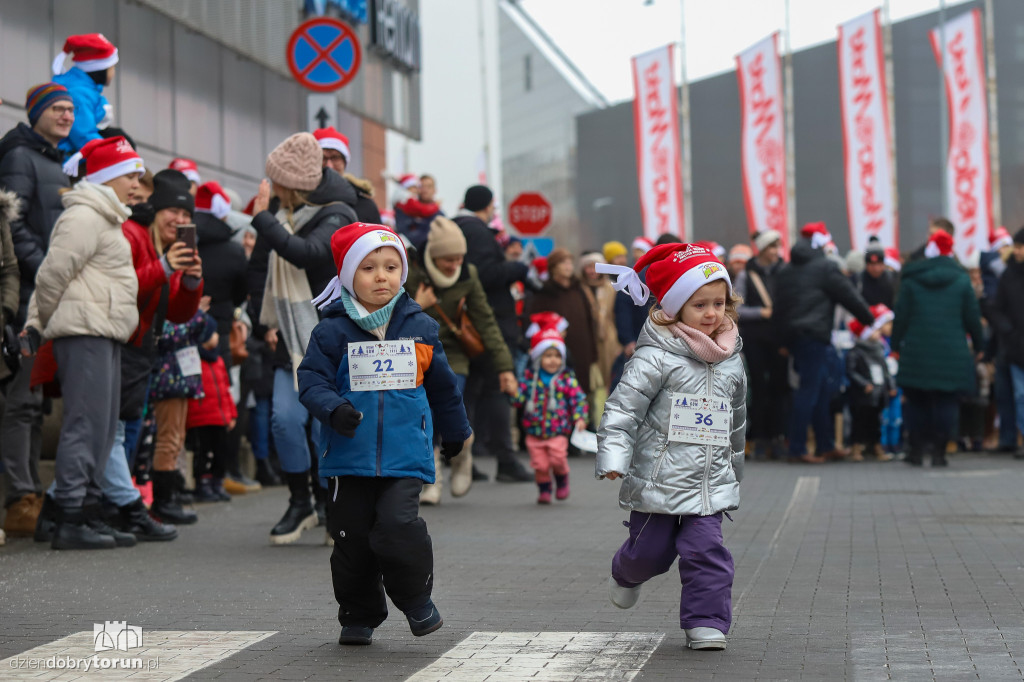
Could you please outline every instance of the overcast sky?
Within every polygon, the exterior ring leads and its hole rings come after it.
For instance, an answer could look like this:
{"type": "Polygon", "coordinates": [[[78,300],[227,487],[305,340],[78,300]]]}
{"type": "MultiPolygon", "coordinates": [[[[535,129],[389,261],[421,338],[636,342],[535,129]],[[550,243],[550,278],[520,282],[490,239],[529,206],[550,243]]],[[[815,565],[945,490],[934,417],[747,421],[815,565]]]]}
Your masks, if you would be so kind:
{"type": "MultiPolygon", "coordinates": [[[[631,56],[679,40],[681,31],[680,0],[521,0],[521,4],[606,97],[613,102],[632,98],[631,56]]],[[[687,74],[690,81],[733,69],[735,54],[785,25],[785,0],[685,0],[687,74]]],[[[880,6],[881,0],[790,0],[792,47],[798,49],[835,39],[838,24],[880,6]]],[[[894,21],[938,9],[940,0],[890,0],[890,12],[894,21]]],[[[956,6],[964,0],[947,0],[947,16],[952,17],[964,11],[956,6]]]]}

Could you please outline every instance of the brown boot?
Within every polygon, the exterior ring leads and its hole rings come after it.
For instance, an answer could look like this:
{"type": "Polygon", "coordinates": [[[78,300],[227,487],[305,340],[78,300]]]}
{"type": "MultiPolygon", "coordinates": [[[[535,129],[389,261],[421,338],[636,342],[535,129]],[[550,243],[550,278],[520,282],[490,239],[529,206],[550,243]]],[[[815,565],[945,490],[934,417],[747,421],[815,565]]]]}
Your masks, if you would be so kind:
{"type": "Polygon", "coordinates": [[[852,445],[851,453],[849,457],[849,461],[856,462],[864,462],[863,451],[863,445],[859,444],[852,445]]]}
{"type": "Polygon", "coordinates": [[[880,444],[875,444],[874,449],[874,454],[877,461],[881,462],[885,462],[893,460],[893,455],[886,453],[882,445],[880,444]]]}
{"type": "Polygon", "coordinates": [[[7,507],[7,514],[3,529],[9,537],[32,537],[35,532],[35,528],[41,505],[41,500],[33,493],[29,493],[7,507]]]}

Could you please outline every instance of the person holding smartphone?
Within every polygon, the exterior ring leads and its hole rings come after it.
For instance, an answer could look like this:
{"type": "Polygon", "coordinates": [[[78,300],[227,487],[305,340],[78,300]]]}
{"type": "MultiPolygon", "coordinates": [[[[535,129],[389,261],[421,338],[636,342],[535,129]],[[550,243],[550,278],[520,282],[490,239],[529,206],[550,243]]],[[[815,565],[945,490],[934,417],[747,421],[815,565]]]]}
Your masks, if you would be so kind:
{"type": "MultiPolygon", "coordinates": [[[[189,398],[196,397],[196,386],[187,382],[155,382],[162,388],[152,396],[157,429],[152,464],[152,475],[154,499],[150,512],[164,523],[190,524],[198,520],[195,513],[182,507],[180,495],[185,483],[177,468],[177,460],[184,443],[189,398]]],[[[173,277],[169,270],[181,271],[180,287],[192,292],[201,288],[202,262],[197,250],[195,226],[192,222],[195,201],[189,191],[190,181],[179,171],[167,168],[154,176],[154,194],[149,198],[155,214],[150,233],[156,252],[163,255],[161,261],[168,278],[173,277]]],[[[153,329],[154,338],[158,347],[171,341],[174,325],[162,325],[153,329]]],[[[168,314],[165,319],[170,322],[183,322],[168,314]]],[[[189,306],[194,315],[196,309],[189,306]]]]}

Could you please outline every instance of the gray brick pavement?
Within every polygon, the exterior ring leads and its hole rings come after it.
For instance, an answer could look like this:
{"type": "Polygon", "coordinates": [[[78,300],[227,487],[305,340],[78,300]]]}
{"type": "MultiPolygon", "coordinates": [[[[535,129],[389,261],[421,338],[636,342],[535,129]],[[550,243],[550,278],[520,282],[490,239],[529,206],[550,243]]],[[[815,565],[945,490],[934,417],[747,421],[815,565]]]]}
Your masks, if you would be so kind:
{"type": "Polygon", "coordinates": [[[961,456],[947,470],[915,470],[898,463],[835,464],[817,467],[750,462],[743,488],[743,508],[724,529],[738,568],[733,598],[739,601],[727,652],[688,652],[678,625],[678,577],[674,570],[646,585],[640,605],[624,612],[608,604],[605,583],[612,553],[626,534],[616,502],[617,484],[592,480],[589,460],[574,460],[572,499],[545,509],[535,505],[532,485],[483,484],[463,498],[423,511],[436,544],[436,600],[447,622],[440,632],[420,640],[411,636],[401,615],[393,612],[369,648],[339,648],[327,550],[319,532],[307,533],[297,546],[270,547],[265,536],[284,508],[286,493],[282,488],[236,499],[231,504],[200,507],[200,524],[182,529],[180,540],[106,552],[59,553],[16,539],[0,550],[0,659],[82,630],[101,620],[127,620],[148,629],[275,630],[279,633],[195,675],[194,679],[243,680],[268,679],[401,680],[425,667],[473,632],[581,631],[666,633],[636,679],[812,679],[983,680],[1024,679],[1024,465],[1006,457],[961,456]],[[816,495],[798,499],[780,531],[799,476],[818,477],[816,495]]]}

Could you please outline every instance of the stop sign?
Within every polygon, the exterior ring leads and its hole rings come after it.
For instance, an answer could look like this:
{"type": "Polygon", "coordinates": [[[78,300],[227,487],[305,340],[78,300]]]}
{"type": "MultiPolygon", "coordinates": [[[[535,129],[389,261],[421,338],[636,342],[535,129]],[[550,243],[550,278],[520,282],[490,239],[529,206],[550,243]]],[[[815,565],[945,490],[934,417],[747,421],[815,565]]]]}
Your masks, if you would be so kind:
{"type": "Polygon", "coordinates": [[[549,224],[551,217],[551,204],[538,192],[525,192],[518,195],[509,206],[509,219],[513,227],[520,233],[526,235],[536,235],[542,233],[549,224]]]}

